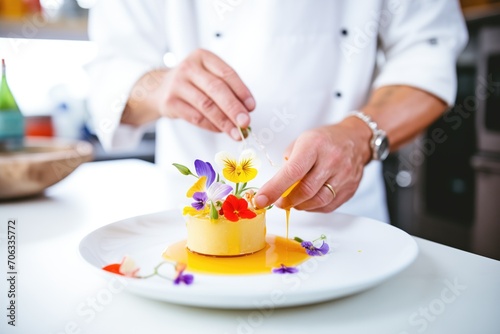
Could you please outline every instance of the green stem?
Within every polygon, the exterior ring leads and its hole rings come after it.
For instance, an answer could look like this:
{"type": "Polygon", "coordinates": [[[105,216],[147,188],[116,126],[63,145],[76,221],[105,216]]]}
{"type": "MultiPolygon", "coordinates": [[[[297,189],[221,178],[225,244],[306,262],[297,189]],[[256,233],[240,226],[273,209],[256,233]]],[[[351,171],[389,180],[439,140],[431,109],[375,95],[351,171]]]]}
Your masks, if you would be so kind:
{"type": "Polygon", "coordinates": [[[157,276],[158,276],[164,279],[171,280],[173,279],[169,277],[167,277],[165,276],[158,273],[157,272],[157,276]]]}
{"type": "Polygon", "coordinates": [[[159,268],[163,265],[169,262],[163,261],[158,264],[158,265],[154,267],[153,271],[154,272],[150,274],[145,276],[141,276],[140,278],[142,279],[146,279],[152,277],[156,275],[161,276],[159,277],[170,279],[158,273],[159,268]]]}
{"type": "Polygon", "coordinates": [[[245,187],[247,188],[242,188],[240,191],[241,193],[248,190],[259,189],[258,187],[245,187]]]}
{"type": "Polygon", "coordinates": [[[312,241],[313,242],[315,242],[319,240],[325,240],[327,239],[326,235],[322,234],[320,237],[312,241]]]}

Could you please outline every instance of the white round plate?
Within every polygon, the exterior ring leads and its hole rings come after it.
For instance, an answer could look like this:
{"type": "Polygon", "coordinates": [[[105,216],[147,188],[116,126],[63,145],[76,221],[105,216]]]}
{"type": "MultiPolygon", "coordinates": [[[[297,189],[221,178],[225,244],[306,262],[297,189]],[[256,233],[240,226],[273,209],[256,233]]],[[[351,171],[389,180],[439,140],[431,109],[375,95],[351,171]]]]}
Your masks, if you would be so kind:
{"type": "MultiPolygon", "coordinates": [[[[337,213],[327,214],[315,214],[292,211],[289,234],[290,238],[298,236],[305,240],[314,240],[324,233],[330,246],[329,254],[319,257],[312,257],[299,266],[299,272],[295,274],[225,275],[214,275],[196,274],[192,285],[176,285],[158,277],[147,279],[126,278],[128,291],[145,297],[175,303],[194,306],[220,308],[262,308],[267,309],[316,303],[341,297],[362,291],[378,284],[403,270],[416,258],[418,251],[416,243],[410,235],[390,225],[370,219],[337,213]]],[[[179,211],[166,211],[158,213],[131,218],[113,223],[96,230],[85,237],[80,244],[80,253],[86,261],[105,274],[114,275],[101,270],[103,266],[113,263],[119,263],[123,256],[127,255],[134,259],[143,274],[148,274],[162,260],[161,253],[168,245],[186,238],[184,219],[179,211]]],[[[285,236],[285,212],[275,208],[267,212],[267,231],[271,234],[285,236]]]]}

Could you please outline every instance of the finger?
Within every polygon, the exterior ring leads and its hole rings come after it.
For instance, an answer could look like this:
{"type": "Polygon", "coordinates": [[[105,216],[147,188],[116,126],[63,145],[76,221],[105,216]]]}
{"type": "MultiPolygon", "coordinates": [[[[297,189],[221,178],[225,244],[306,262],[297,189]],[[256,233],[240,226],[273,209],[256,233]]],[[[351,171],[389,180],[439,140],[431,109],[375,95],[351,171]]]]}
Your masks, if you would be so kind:
{"type": "MultiPolygon", "coordinates": [[[[335,192],[335,195],[324,183],[320,187],[315,195],[309,199],[306,200],[299,204],[294,206],[295,209],[300,210],[311,211],[318,210],[325,207],[329,206],[336,198],[336,192],[337,190],[332,186],[335,192]]],[[[329,184],[333,183],[333,181],[330,181],[329,184]]]]}
{"type": "Polygon", "coordinates": [[[205,119],[211,123],[216,128],[220,131],[224,132],[236,140],[240,139],[240,135],[239,132],[235,126],[219,108],[214,102],[214,101],[196,87],[197,86],[189,85],[188,86],[180,90],[178,94],[182,99],[188,103],[198,111],[201,116],[202,117],[193,119],[192,123],[196,125],[201,124],[205,119]]]}
{"type": "Polygon", "coordinates": [[[293,149],[295,142],[294,140],[285,150],[284,154],[283,155],[284,160],[287,161],[288,161],[289,158],[293,149]]]}
{"type": "Polygon", "coordinates": [[[242,128],[248,127],[250,123],[250,118],[248,114],[248,111],[242,103],[224,80],[208,71],[201,69],[194,70],[190,79],[192,83],[196,86],[216,104],[226,117],[230,120],[234,127],[238,126],[242,128]]]}
{"type": "MultiPolygon", "coordinates": [[[[334,199],[324,206],[320,206],[313,208],[314,205],[308,208],[305,208],[306,202],[303,203],[295,208],[299,210],[305,210],[315,212],[321,212],[323,213],[330,212],[336,209],[353,197],[359,185],[361,175],[354,181],[347,181],[347,179],[339,178],[337,174],[334,179],[329,179],[327,182],[331,185],[335,192],[335,196],[331,195],[334,199]]],[[[325,185],[323,188],[331,193],[332,193],[325,185]]]]}
{"type": "MultiPolygon", "coordinates": [[[[257,207],[262,208],[271,204],[278,200],[283,193],[296,182],[302,179],[311,169],[313,167],[316,160],[315,150],[311,150],[306,141],[302,141],[300,142],[296,142],[288,160],[275,176],[274,176],[265,184],[259,189],[255,200],[257,207]]],[[[300,182],[297,187],[301,186],[300,182]]],[[[291,194],[296,190],[294,189],[291,194]]]]}
{"type": "Polygon", "coordinates": [[[174,115],[178,115],[178,117],[183,119],[192,124],[196,125],[201,128],[211,131],[216,132],[220,132],[220,130],[201,114],[201,113],[188,103],[178,98],[169,103],[169,105],[167,106],[174,115]]]}
{"type": "MultiPolygon", "coordinates": [[[[312,209],[307,209],[307,211],[314,212],[326,213],[331,212],[335,210],[348,200],[354,195],[356,188],[350,187],[345,185],[341,185],[341,188],[336,189],[336,196],[334,200],[333,200],[325,206],[312,209]]],[[[298,208],[297,208],[299,210],[303,210],[298,208]]],[[[326,187],[324,187],[327,191],[326,187]]]]}
{"type": "Polygon", "coordinates": [[[250,111],[254,109],[256,104],[254,99],[250,91],[235,71],[228,65],[224,61],[214,54],[210,52],[203,52],[202,55],[202,62],[205,68],[212,73],[218,77],[223,79],[229,86],[229,87],[243,104],[244,104],[247,110],[250,111]]]}
{"type": "Polygon", "coordinates": [[[299,208],[303,210],[307,210],[327,205],[332,198],[326,193],[321,191],[326,181],[331,177],[332,171],[328,165],[320,160],[318,160],[311,170],[302,179],[299,185],[280,203],[285,207],[290,207],[299,208]]]}

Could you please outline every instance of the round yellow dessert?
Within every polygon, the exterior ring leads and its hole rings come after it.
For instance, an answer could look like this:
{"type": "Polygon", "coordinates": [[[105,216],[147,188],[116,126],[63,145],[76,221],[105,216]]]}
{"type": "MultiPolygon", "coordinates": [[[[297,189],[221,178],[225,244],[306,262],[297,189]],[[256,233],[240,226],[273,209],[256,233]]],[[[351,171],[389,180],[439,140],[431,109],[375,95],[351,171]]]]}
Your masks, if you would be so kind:
{"type": "Polygon", "coordinates": [[[223,217],[213,220],[204,217],[186,216],[187,236],[187,248],[194,252],[207,255],[220,256],[237,256],[256,252],[264,248],[266,243],[265,240],[266,231],[265,218],[265,211],[257,213],[257,217],[250,219],[240,219],[236,222],[230,221],[223,217]]]}

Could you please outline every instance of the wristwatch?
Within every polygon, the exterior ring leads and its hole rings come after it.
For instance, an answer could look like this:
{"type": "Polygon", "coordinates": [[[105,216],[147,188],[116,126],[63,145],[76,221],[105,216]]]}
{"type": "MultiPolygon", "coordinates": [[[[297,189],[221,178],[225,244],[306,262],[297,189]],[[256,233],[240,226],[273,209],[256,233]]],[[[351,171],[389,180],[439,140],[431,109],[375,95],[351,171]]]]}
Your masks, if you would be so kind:
{"type": "Polygon", "coordinates": [[[350,113],[350,115],[358,118],[365,122],[369,127],[372,131],[372,137],[370,141],[370,144],[372,152],[372,159],[382,161],[386,159],[389,154],[389,142],[386,134],[384,130],[379,129],[377,124],[369,115],[357,110],[350,113]]]}

